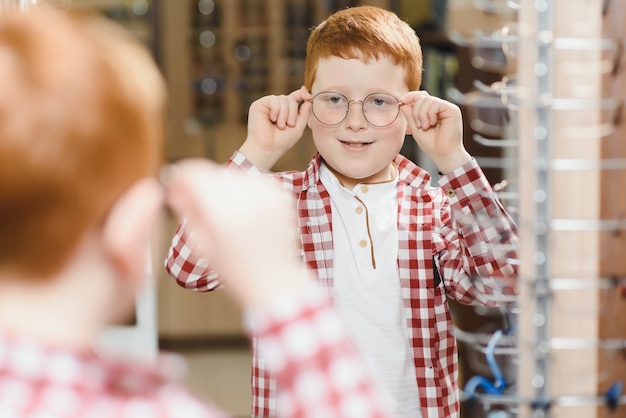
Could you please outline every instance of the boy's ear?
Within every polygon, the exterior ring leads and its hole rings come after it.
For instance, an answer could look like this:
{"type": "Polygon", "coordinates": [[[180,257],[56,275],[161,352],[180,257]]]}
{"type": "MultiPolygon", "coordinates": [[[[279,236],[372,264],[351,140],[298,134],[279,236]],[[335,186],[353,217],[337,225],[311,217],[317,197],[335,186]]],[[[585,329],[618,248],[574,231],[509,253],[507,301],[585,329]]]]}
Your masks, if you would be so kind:
{"type": "Polygon", "coordinates": [[[163,201],[163,190],[156,179],[146,178],[137,182],[120,197],[109,214],[102,232],[102,241],[106,255],[110,258],[112,265],[121,277],[127,277],[137,279],[143,279],[145,271],[150,237],[156,228],[163,201]]]}

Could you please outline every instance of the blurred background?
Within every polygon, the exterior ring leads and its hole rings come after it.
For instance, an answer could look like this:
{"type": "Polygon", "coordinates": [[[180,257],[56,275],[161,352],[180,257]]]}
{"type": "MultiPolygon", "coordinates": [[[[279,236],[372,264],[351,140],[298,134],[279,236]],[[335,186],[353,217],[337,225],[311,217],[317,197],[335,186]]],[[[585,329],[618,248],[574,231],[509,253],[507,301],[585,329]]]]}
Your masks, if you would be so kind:
{"type": "MultiPolygon", "coordinates": [[[[122,23],[150,48],[167,81],[170,96],[165,154],[170,162],[189,157],[207,157],[223,163],[244,141],[249,103],[266,94],[286,94],[302,86],[305,46],[309,31],[333,11],[364,3],[392,10],[411,25],[421,39],[424,57],[423,90],[459,104],[464,115],[464,143],[483,169],[503,204],[520,226],[519,296],[510,309],[474,309],[450,302],[459,346],[463,418],[559,417],[582,418],[626,416],[623,382],[626,378],[626,257],[626,193],[626,128],[624,124],[626,27],[623,23],[626,7],[624,0],[176,0],[49,0],[63,5],[94,10],[122,23]],[[466,390],[473,377],[493,387],[493,393],[466,390]]],[[[154,279],[137,298],[135,317],[102,333],[102,347],[150,361],[159,349],[181,354],[189,361],[188,382],[201,397],[209,397],[236,417],[250,416],[250,352],[237,309],[223,292],[200,294],[180,289],[165,273],[162,263],[177,222],[168,218],[162,245],[145,273],[154,279]]],[[[275,165],[276,170],[303,169],[315,152],[308,131],[303,139],[275,165]]],[[[401,152],[435,175],[433,164],[421,154],[410,137],[401,152]]],[[[35,6],[39,0],[0,0],[0,8],[35,6]]]]}
{"type": "MultiPolygon", "coordinates": [[[[510,309],[467,308],[450,301],[459,348],[460,384],[462,390],[462,418],[562,417],[585,418],[626,416],[623,382],[626,378],[626,257],[626,193],[626,129],[624,125],[626,26],[622,25],[626,9],[624,0],[166,0],[49,0],[63,5],[98,11],[128,27],[152,52],[167,81],[170,96],[164,154],[170,162],[189,157],[206,157],[223,163],[245,140],[247,109],[254,100],[266,94],[286,94],[302,86],[306,42],[310,29],[334,11],[364,3],[392,10],[411,25],[421,39],[424,57],[423,90],[459,104],[463,113],[465,146],[480,164],[503,204],[520,226],[519,295],[510,309]],[[467,390],[477,377],[486,386],[467,390]],[[494,393],[484,393],[491,384],[494,393]]],[[[137,298],[135,315],[126,323],[107,329],[102,335],[101,346],[149,361],[159,349],[184,355],[189,365],[188,382],[201,397],[209,397],[237,418],[250,416],[250,352],[237,310],[224,292],[201,294],[181,289],[166,274],[162,263],[178,221],[168,218],[160,250],[145,273],[153,279],[137,298]]],[[[276,164],[275,170],[304,169],[315,151],[307,131],[303,139],[276,164]]],[[[401,152],[436,176],[436,169],[408,137],[401,152]]],[[[43,0],[0,0],[0,11],[10,7],[30,7],[43,0]]]]}

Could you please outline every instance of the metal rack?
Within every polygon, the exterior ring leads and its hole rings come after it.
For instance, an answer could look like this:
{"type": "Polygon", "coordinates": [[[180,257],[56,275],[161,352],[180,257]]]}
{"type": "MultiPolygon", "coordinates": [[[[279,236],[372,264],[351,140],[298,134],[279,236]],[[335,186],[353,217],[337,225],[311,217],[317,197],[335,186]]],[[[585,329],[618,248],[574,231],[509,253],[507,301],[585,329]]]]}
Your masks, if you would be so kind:
{"type": "MultiPolygon", "coordinates": [[[[516,73],[491,86],[476,82],[473,94],[451,91],[450,98],[457,102],[480,108],[486,113],[507,112],[509,129],[488,131],[492,137],[474,135],[474,139],[485,145],[510,149],[509,158],[500,161],[501,167],[510,167],[514,159],[516,190],[507,190],[508,209],[514,211],[521,230],[519,296],[517,309],[513,312],[517,326],[514,333],[468,333],[457,329],[457,339],[470,343],[490,364],[482,384],[465,390],[465,400],[481,403],[486,417],[582,417],[623,416],[626,400],[622,392],[626,371],[626,329],[623,318],[626,313],[626,233],[626,199],[623,192],[626,179],[626,130],[622,125],[626,87],[626,74],[623,69],[626,32],[620,21],[626,10],[624,3],[616,0],[573,2],[562,0],[537,0],[532,2],[492,1],[477,1],[518,9],[518,20],[507,29],[490,33],[477,33],[472,37],[451,34],[453,41],[471,48],[478,64],[491,66],[506,65],[513,52],[517,60],[516,73]],[[497,357],[506,355],[514,358],[518,368],[511,379],[498,370],[497,357]]],[[[465,117],[480,119],[476,110],[465,117]]],[[[497,128],[484,122],[479,128],[497,128]]]]}

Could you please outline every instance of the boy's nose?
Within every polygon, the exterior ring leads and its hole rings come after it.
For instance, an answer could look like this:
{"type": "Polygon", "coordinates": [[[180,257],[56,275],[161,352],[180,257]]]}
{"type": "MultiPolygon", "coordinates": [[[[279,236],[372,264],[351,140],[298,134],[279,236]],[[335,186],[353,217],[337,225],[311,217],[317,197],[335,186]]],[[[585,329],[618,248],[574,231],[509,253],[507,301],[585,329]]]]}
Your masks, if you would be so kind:
{"type": "Polygon", "coordinates": [[[368,123],[363,112],[362,102],[358,101],[350,101],[348,109],[348,113],[346,117],[345,123],[348,128],[356,130],[359,129],[363,129],[367,127],[368,123]]]}

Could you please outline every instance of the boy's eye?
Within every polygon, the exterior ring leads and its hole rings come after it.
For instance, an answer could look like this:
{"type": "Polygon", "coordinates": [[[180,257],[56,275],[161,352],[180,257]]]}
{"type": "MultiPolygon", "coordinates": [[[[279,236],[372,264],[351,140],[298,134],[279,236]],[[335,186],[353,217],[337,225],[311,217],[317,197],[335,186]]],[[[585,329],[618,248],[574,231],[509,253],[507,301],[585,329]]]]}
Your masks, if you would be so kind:
{"type": "Polygon", "coordinates": [[[314,100],[318,102],[320,105],[337,107],[335,106],[344,106],[347,102],[347,98],[341,94],[336,92],[323,92],[315,96],[314,100]]]}
{"type": "Polygon", "coordinates": [[[391,96],[383,94],[379,94],[377,95],[373,95],[367,98],[366,106],[381,107],[392,106],[396,100],[391,96]]]}
{"type": "Polygon", "coordinates": [[[331,95],[333,96],[328,96],[327,99],[331,104],[340,104],[346,101],[344,97],[336,95],[331,95]]]}

